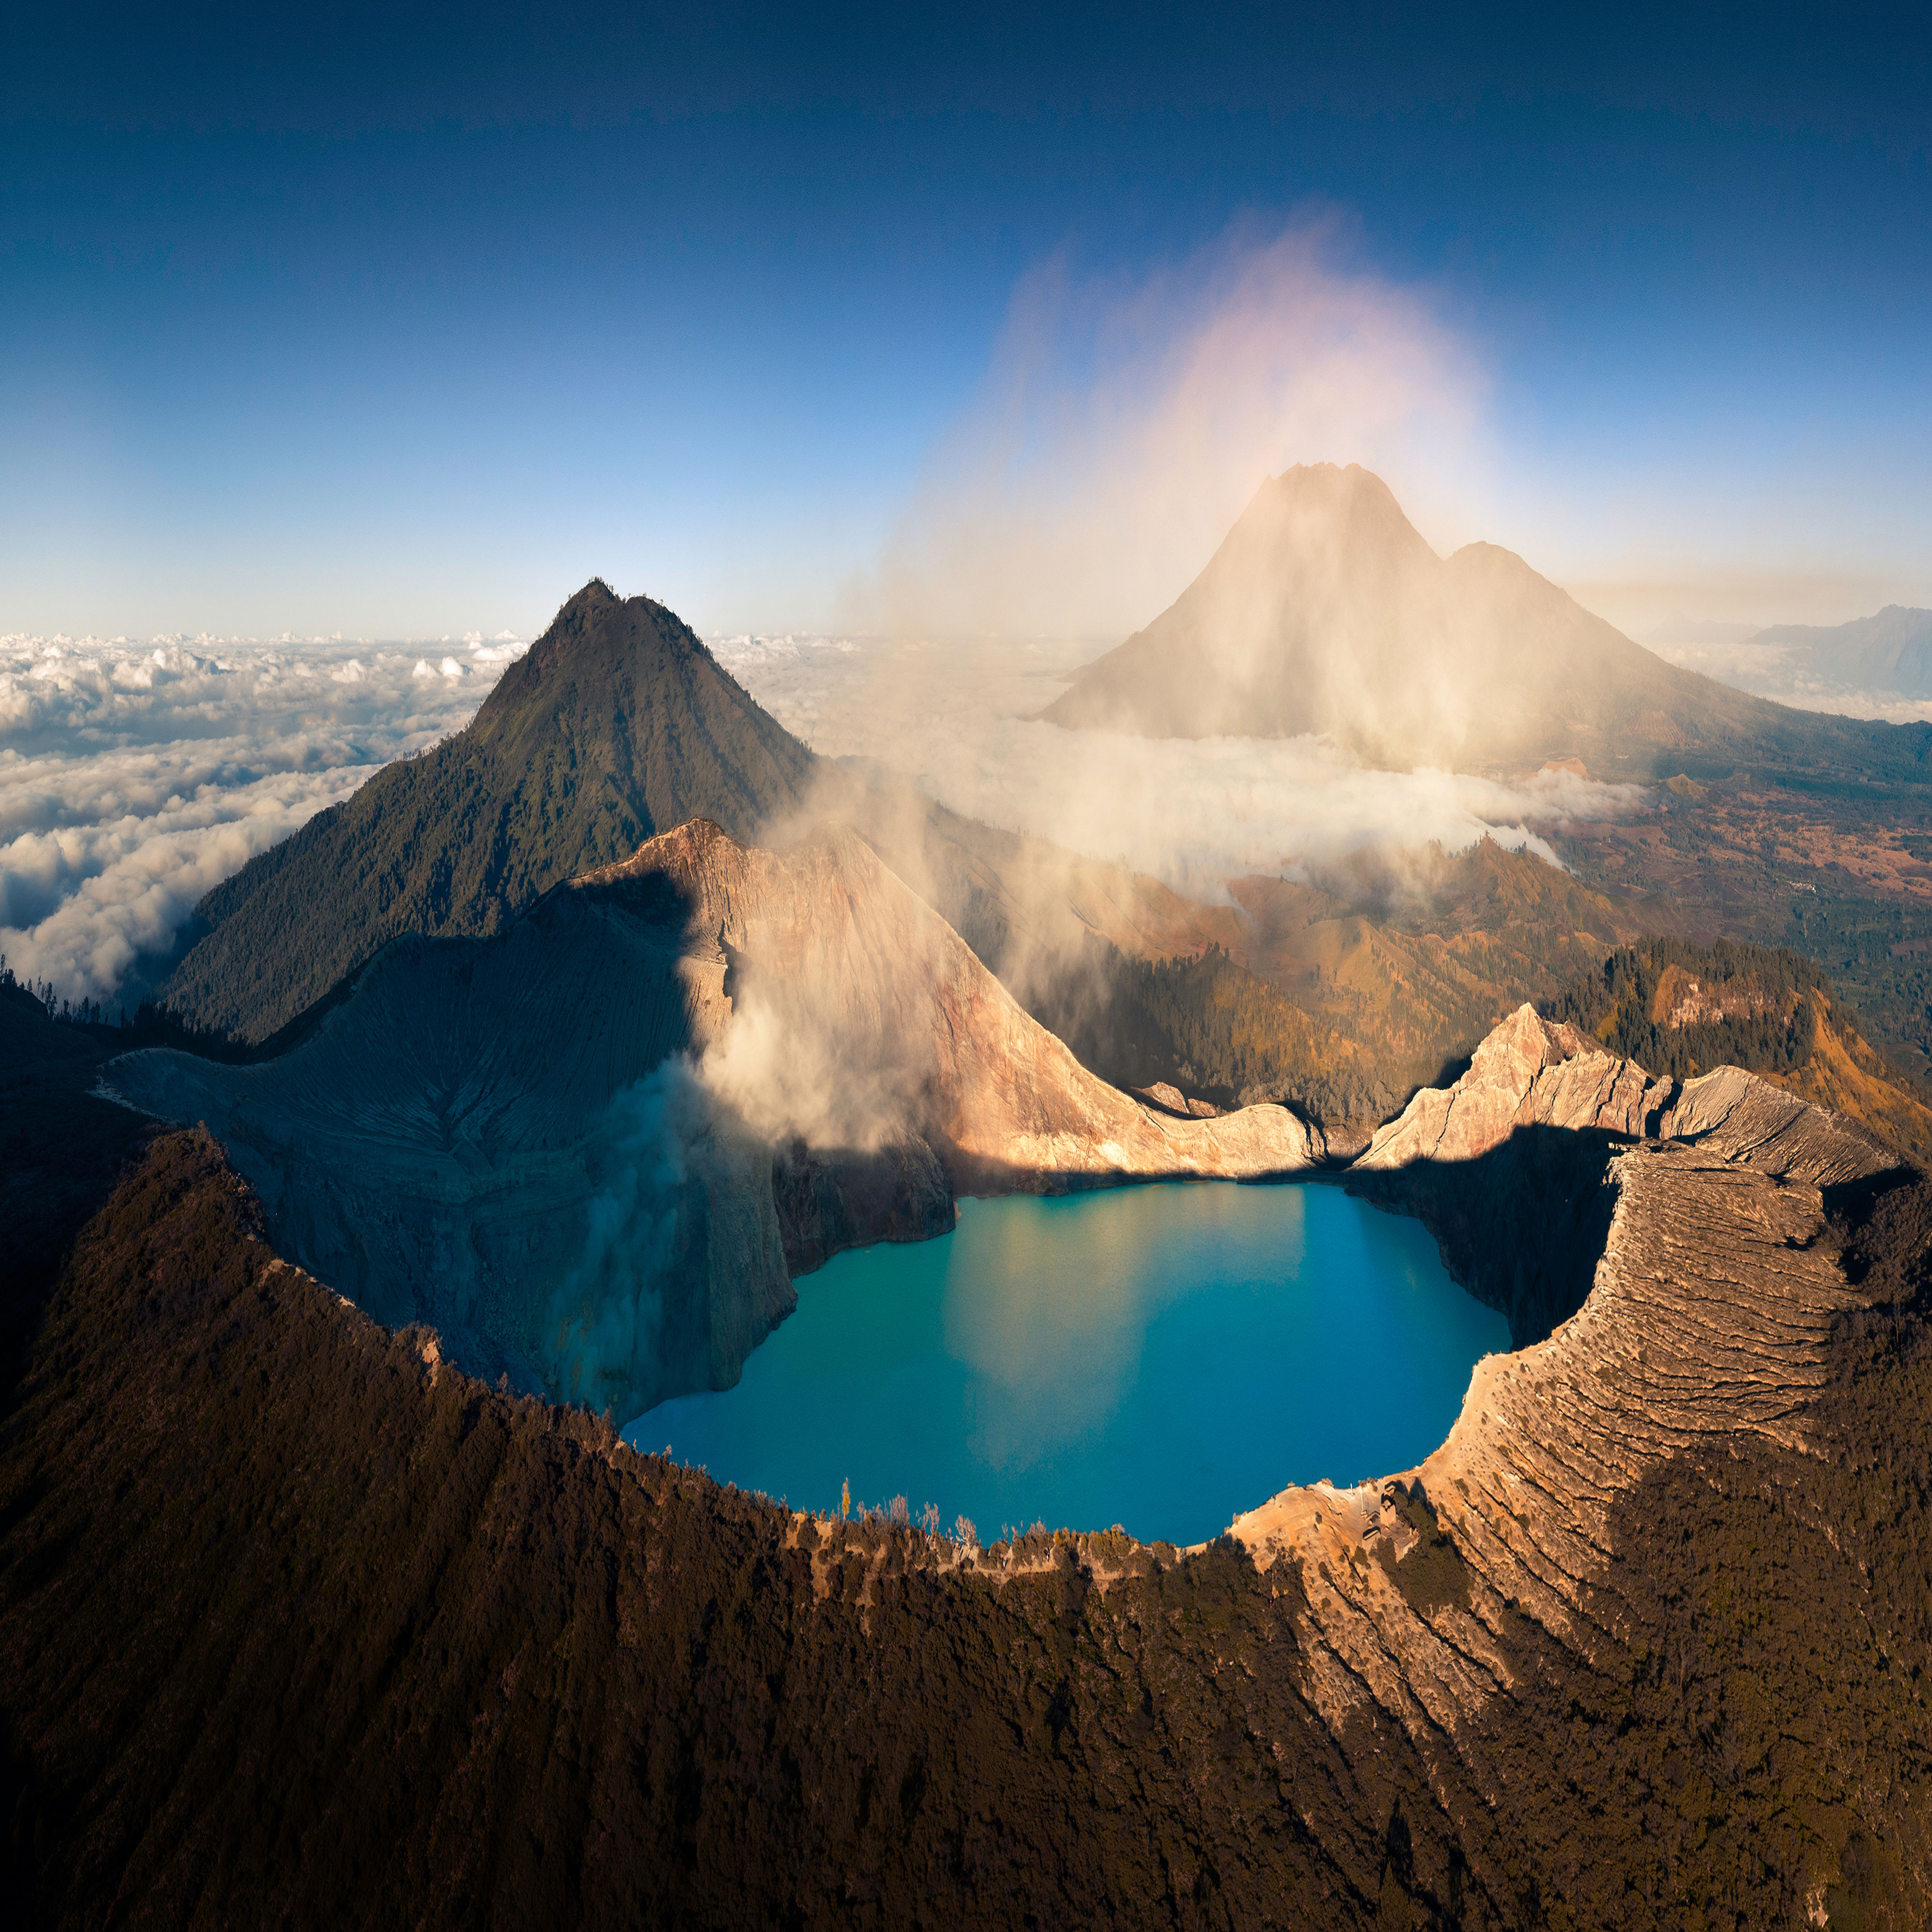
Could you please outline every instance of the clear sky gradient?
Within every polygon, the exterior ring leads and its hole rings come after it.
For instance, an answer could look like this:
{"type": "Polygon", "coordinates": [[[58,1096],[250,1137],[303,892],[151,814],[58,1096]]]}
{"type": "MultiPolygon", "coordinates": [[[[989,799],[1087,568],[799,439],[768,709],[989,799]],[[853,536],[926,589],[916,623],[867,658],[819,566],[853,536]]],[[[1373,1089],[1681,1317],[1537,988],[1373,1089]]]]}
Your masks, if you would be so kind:
{"type": "MultiPolygon", "coordinates": [[[[1888,600],[1932,602],[1932,61],[1912,12],[1673,13],[1112,8],[1093,10],[974,9],[545,10],[539,23],[485,8],[345,9],[290,26],[262,10],[52,8],[11,22],[0,74],[0,631],[404,634],[534,628],[590,574],[667,598],[703,630],[835,624],[950,437],[983,405],[1016,292],[1047,263],[1121,301],[1226,238],[1319,220],[1338,262],[1412,298],[1467,355],[1480,414],[1466,465],[1421,452],[1396,481],[1433,541],[1502,541],[1634,628],[1661,614],[1839,619],[1888,600]]],[[[1270,466],[1361,452],[1282,447],[1270,466]]]]}

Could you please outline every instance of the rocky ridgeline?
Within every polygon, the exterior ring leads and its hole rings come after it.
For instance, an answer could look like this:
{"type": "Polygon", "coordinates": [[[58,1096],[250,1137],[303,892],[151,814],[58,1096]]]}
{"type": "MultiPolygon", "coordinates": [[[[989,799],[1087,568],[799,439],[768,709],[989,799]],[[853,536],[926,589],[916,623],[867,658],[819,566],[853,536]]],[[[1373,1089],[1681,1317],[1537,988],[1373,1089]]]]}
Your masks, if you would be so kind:
{"type": "MultiPolygon", "coordinates": [[[[1612,1508],[1668,1459],[1759,1436],[1802,1451],[1808,1409],[1823,1385],[1833,1322],[1860,1303],[1827,1238],[1824,1190],[1874,1175],[1895,1163],[1860,1130],[1752,1076],[1729,1067],[1687,1084],[1658,1081],[1524,1006],[1490,1034],[1454,1087],[1420,1093],[1358,1162],[1352,1185],[1445,1226],[1468,1274],[1476,1240],[1541,1252],[1534,1217],[1552,1207],[1570,1235],[1584,1230],[1566,1189],[1588,1174],[1602,1210],[1602,1240],[1572,1261],[1588,1274],[1577,1306],[1532,1345],[1481,1360],[1448,1441],[1418,1469],[1346,1490],[1327,1484],[1286,1490],[1232,1526],[1262,1570],[1292,1565],[1310,1601],[1311,1672],[1323,1714],[1339,1732],[1364,1706],[1401,1722],[1424,1753],[1456,1752],[1480,1788],[1492,1782],[1474,1718],[1514,1688],[1504,1646],[1512,1620],[1527,1616],[1586,1656],[1632,1634],[1618,1609],[1611,1566],[1612,1508]],[[1549,1135],[1567,1137],[1575,1158],[1568,1167],[1549,1158],[1549,1135]],[[1492,1197],[1486,1220],[1470,1209],[1478,1190],[1492,1197]]],[[[1521,1287],[1520,1277],[1491,1268],[1487,1288],[1521,1287]]]]}
{"type": "MultiPolygon", "coordinates": [[[[584,875],[568,890],[625,904],[632,890],[656,902],[668,891],[681,904],[687,956],[730,970],[730,1004],[706,1006],[700,1046],[723,1045],[722,1023],[746,1014],[775,1043],[772,1075],[790,1114],[832,1148],[850,1148],[890,1126],[925,1139],[959,1192],[1055,1191],[1108,1180],[1189,1176],[1245,1178],[1298,1171],[1320,1157],[1307,1126],[1286,1107],[1266,1104],[1213,1118],[1177,1117],[1098,1079],[1019,1005],[942,918],[910,891],[854,832],[830,825],[783,853],[738,844],[713,825],[698,821],[646,844],[629,860],[584,875]],[[824,1090],[820,1102],[794,1093],[808,1078],[824,1090]]],[[[753,1113],[776,1097],[763,1065],[745,1067],[746,1106],[753,1113]]]]}

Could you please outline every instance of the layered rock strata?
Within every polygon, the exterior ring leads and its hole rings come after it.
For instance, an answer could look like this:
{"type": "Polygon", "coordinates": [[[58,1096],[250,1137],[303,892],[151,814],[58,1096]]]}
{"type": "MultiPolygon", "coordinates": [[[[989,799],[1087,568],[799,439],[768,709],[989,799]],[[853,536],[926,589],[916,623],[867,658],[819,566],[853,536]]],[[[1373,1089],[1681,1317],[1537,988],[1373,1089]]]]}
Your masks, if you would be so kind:
{"type": "Polygon", "coordinates": [[[1546,1022],[1526,1004],[1492,1030],[1454,1086],[1418,1093],[1398,1118],[1382,1126],[1348,1172],[1351,1191],[1425,1221],[1458,1279],[1508,1317],[1516,1347],[1538,1342],[1582,1304],[1608,1230],[1613,1201],[1609,1166],[1618,1148],[1649,1137],[1693,1142],[1724,1156],[1826,1185],[1889,1163],[1890,1158],[1861,1127],[1739,1070],[1726,1067],[1685,1083],[1654,1077],[1569,1026],[1546,1022]]]}
{"type": "Polygon", "coordinates": [[[152,1049],[114,1062],[112,1083],[131,1102],[164,1118],[207,1124],[260,1195],[286,1251],[388,1323],[431,1322],[466,1368],[629,1416],[675,1392],[734,1383],[748,1352],[796,1303],[790,1278],[847,1245],[935,1234],[952,1225],[954,1191],[1056,1190],[1131,1178],[1197,1174],[1249,1178],[1304,1168],[1317,1155],[1306,1127],[1286,1108],[1262,1106],[1214,1120],[1172,1118],[1100,1082],[1022,1010],[947,925],[848,830],[826,826],[782,854],[748,848],[698,820],[553,891],[498,936],[392,942],[297,1047],[272,1061],[235,1066],[152,1049]]]}
{"type": "MultiPolygon", "coordinates": [[[[1371,1186],[1406,1179],[1412,1204],[1510,1178],[1510,1148],[1520,1138],[1598,1137],[1604,1238],[1579,1258],[1588,1276],[1581,1305],[1533,1346],[1480,1362],[1449,1438],[1418,1469],[1352,1487],[1292,1487],[1234,1522],[1232,1532],[1262,1569],[1292,1564],[1310,1599],[1311,1669],[1324,1715],[1339,1730],[1364,1708],[1401,1721],[1426,1754],[1456,1753],[1480,1787],[1493,1778],[1473,1718],[1488,1700],[1513,1690],[1501,1642],[1511,1619],[1527,1615],[1588,1657],[1630,1634],[1606,1623],[1612,1508],[1666,1460],[1760,1436],[1802,1451],[1808,1409],[1824,1384],[1832,1324],[1862,1299],[1846,1281],[1827,1233],[1824,1189],[1870,1178],[1894,1165],[1884,1150],[1838,1118],[1732,1068],[1675,1087],[1541,1022],[1526,1007],[1492,1033],[1455,1088],[1420,1094],[1360,1163],[1371,1186]]],[[[1519,1167],[1511,1212],[1534,1211],[1534,1188],[1519,1167]]]]}

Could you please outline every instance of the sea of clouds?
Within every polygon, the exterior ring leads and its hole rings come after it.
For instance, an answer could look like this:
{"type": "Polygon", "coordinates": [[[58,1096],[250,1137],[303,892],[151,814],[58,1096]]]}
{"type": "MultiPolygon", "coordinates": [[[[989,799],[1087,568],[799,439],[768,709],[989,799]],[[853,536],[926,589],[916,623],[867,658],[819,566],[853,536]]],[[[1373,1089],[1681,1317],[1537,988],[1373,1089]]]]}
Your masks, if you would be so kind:
{"type": "MultiPolygon", "coordinates": [[[[152,992],[202,896],[321,809],[349,796],[383,763],[424,748],[464,726],[524,641],[474,636],[428,646],[342,642],[0,638],[0,950],[16,976],[114,1010],[152,992]]],[[[842,637],[739,634],[710,640],[721,662],[785,725],[824,754],[892,766],[956,811],[1151,874],[1192,896],[1217,897],[1226,878],[1258,870],[1310,878],[1366,849],[1465,848],[1484,836],[1556,862],[1546,835],[1570,824],[1634,809],[1642,793],[1555,771],[1517,782],[1434,770],[1372,771],[1318,740],[1144,740],[1060,729],[1036,716],[1102,640],[908,643],[842,637]]]]}
{"type": "Polygon", "coordinates": [[[132,1004],[151,988],[194,905],[206,891],[324,808],[350,795],[382,764],[434,743],[466,723],[524,641],[472,634],[430,645],[324,640],[0,636],[0,951],[19,978],[50,982],[60,997],[132,1004]]]}

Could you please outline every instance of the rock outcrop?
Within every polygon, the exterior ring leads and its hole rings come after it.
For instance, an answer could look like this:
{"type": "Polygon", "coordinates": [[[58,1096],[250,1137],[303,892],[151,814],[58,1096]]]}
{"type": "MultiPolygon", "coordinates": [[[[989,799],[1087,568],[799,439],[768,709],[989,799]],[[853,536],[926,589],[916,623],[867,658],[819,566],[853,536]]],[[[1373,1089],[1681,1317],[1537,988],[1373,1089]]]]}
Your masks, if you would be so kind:
{"type": "Polygon", "coordinates": [[[1350,1189],[1393,1210],[1414,1214],[1430,1228],[1456,1277],[1508,1317],[1516,1347],[1538,1342],[1582,1305],[1606,1237],[1614,1198],[1610,1166],[1618,1148],[1648,1137],[1695,1142],[1715,1154],[1825,1186],[1891,1161],[1863,1129],[1744,1071],[1726,1067],[1686,1082],[1658,1078],[1572,1028],[1544,1021],[1526,1004],[1492,1030],[1454,1086],[1418,1093],[1398,1118],[1382,1127],[1349,1171],[1350,1189]]]}
{"type": "Polygon", "coordinates": [[[1602,1233],[1572,1223],[1570,1268],[1586,1292],[1534,1345],[1480,1361],[1448,1441],[1418,1469],[1353,1487],[1291,1488],[1234,1523],[1260,1568],[1293,1564],[1306,1589],[1316,1634],[1311,1655],[1325,1715],[1339,1730],[1365,1706],[1402,1724],[1426,1754],[1455,1754],[1480,1789],[1494,1784],[1474,1715],[1513,1688],[1500,1641],[1511,1618],[1527,1616],[1587,1657],[1616,1636],[1610,1511],[1666,1460],[1756,1436],[1802,1449],[1808,1407],[1821,1393],[1833,1322],[1861,1303],[1826,1239],[1825,1188],[1870,1178],[1894,1162],[1856,1129],[1752,1076],[1726,1067],[1675,1088],[1522,1010],[1496,1030],[1454,1088],[1420,1094],[1359,1163],[1366,1190],[1439,1220],[1450,1196],[1502,1191],[1502,1208],[1448,1219],[1444,1256],[1479,1293],[1510,1283],[1507,1259],[1486,1274],[1480,1243],[1538,1244],[1528,1217],[1552,1207],[1535,1162],[1554,1141],[1591,1144],[1602,1233]]]}
{"type": "Polygon", "coordinates": [[[744,847],[714,825],[697,820],[554,890],[497,936],[392,942],[297,1047],[271,1062],[232,1066],[159,1048],[122,1057],[110,1077],[129,1101],[162,1118],[208,1124],[261,1196],[286,1251],[388,1323],[431,1322],[465,1368],[629,1415],[682,1390],[730,1385],[751,1349],[796,1303],[789,1278],[856,1242],[928,1236],[952,1226],[954,1192],[1055,1191],[1132,1178],[1198,1175],[1248,1178],[1298,1170],[1318,1156],[1306,1128],[1285,1108],[1260,1106],[1218,1118],[1172,1118],[1105,1084],[1028,1016],[945,922],[848,829],[826,826],[784,853],[744,847]]]}
{"type": "Polygon", "coordinates": [[[1378,1130],[1354,1166],[1360,1174],[1481,1160],[1526,1128],[1546,1127],[1632,1139],[1648,1137],[1695,1142],[1760,1168],[1827,1185],[1867,1172],[1886,1150],[1863,1127],[1737,1066],[1724,1066],[1686,1082],[1654,1078],[1632,1060],[1607,1053],[1574,1027],[1544,1021],[1526,1004],[1496,1027],[1476,1050],[1468,1069],[1450,1088],[1418,1092],[1398,1118],[1378,1130]]]}
{"type": "Polygon", "coordinates": [[[1660,1112],[1672,1095],[1672,1082],[1656,1081],[1633,1062],[1604,1053],[1570,1027],[1550,1024],[1526,1004],[1496,1028],[1478,1047],[1467,1070],[1448,1089],[1426,1089],[1415,1095],[1398,1118],[1378,1130],[1355,1166],[1362,1172],[1400,1169],[1418,1162],[1457,1162],[1480,1159],[1525,1126],[1543,1126],[1637,1137],[1656,1130],[1660,1112]]]}

